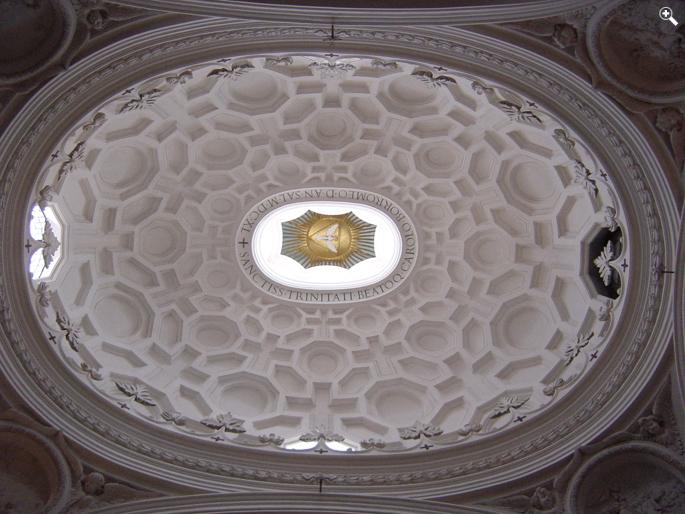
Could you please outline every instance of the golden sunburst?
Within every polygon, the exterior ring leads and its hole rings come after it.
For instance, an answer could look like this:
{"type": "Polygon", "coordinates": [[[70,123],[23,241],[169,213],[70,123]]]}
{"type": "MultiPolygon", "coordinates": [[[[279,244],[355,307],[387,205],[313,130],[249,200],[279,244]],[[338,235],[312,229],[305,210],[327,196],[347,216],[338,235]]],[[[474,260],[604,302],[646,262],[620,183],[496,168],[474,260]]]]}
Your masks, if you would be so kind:
{"type": "Polygon", "coordinates": [[[337,215],[321,214],[309,210],[298,218],[282,223],[282,230],[283,238],[281,254],[290,257],[306,268],[323,265],[339,266],[347,269],[364,260],[375,257],[374,242],[376,226],[363,221],[351,212],[337,215]]]}

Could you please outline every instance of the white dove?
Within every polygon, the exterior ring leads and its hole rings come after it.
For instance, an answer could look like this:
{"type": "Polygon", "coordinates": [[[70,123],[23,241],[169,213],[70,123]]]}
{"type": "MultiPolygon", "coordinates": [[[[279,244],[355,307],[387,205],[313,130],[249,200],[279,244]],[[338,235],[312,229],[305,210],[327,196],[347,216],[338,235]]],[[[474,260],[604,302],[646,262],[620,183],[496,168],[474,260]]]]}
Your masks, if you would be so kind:
{"type": "Polygon", "coordinates": [[[314,240],[325,243],[325,245],[330,251],[334,253],[338,253],[338,249],[334,243],[335,239],[336,239],[335,235],[337,230],[340,224],[336,223],[328,227],[325,234],[321,234],[321,233],[314,235],[314,240]]]}

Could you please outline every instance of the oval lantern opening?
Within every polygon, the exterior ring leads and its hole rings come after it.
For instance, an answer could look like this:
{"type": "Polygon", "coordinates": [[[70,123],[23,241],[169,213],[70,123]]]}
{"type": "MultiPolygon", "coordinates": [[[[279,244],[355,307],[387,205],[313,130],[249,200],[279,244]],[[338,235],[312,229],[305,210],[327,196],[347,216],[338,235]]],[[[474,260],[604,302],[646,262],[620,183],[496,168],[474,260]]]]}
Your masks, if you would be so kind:
{"type": "Polygon", "coordinates": [[[256,226],[252,240],[252,250],[254,261],[268,279],[292,288],[315,290],[335,290],[359,288],[378,282],[389,275],[398,264],[402,251],[402,240],[399,229],[389,216],[377,209],[368,205],[345,202],[312,201],[282,206],[267,214],[256,226]]]}

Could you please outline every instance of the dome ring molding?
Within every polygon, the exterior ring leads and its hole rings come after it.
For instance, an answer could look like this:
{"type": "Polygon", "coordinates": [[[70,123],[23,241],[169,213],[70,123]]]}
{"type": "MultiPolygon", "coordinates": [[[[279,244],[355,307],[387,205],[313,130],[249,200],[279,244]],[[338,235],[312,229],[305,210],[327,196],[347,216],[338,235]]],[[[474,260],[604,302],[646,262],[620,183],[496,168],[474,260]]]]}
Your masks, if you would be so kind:
{"type": "Polygon", "coordinates": [[[479,444],[441,451],[439,461],[429,451],[387,471],[387,456],[382,457],[384,464],[371,456],[351,460],[348,469],[344,459],[329,457],[280,460],[254,451],[227,450],[219,455],[211,443],[187,447],[177,442],[161,445],[158,436],[147,433],[147,425],[127,417],[125,429],[112,422],[118,415],[115,408],[101,404],[93,394],[77,392],[71,379],[52,369],[41,347],[47,343],[34,323],[33,314],[21,283],[21,227],[30,189],[57,136],[97,104],[126,85],[181,63],[243,53],[248,42],[260,40],[258,51],[326,51],[316,29],[211,21],[198,21],[134,37],[87,58],[42,89],[14,120],[0,146],[5,186],[0,203],[3,212],[1,290],[2,311],[2,370],[22,397],[35,411],[49,415],[56,427],[87,450],[105,454],[120,468],[201,490],[247,490],[270,483],[274,487],[309,487],[307,476],[313,472],[325,472],[334,461],[338,472],[334,485],[354,491],[373,484],[375,492],[401,490],[415,498],[461,493],[495,486],[553,464],[570,455],[573,449],[609,427],[652,381],[672,333],[672,310],[659,308],[671,302],[672,288],[659,282],[659,267],[671,263],[678,216],[669,186],[658,171],[660,162],[620,110],[599,100],[603,98],[580,79],[553,62],[458,28],[412,33],[383,30],[351,30],[349,39],[340,44],[339,52],[367,54],[370,43],[382,55],[461,68],[515,88],[564,117],[588,141],[606,140],[606,146],[595,150],[608,169],[626,171],[615,175],[615,186],[630,207],[626,214],[632,238],[645,244],[633,246],[631,265],[645,272],[633,278],[629,298],[646,298],[623,312],[624,322],[611,343],[624,357],[606,362],[585,377],[586,387],[573,398],[565,398],[554,415],[531,421],[503,446],[494,437],[479,444]],[[497,68],[516,70],[517,80],[508,79],[497,68]],[[558,415],[571,408],[577,415],[567,418],[558,415]],[[170,470],[164,463],[173,463],[180,471],[170,470]],[[556,103],[557,97],[565,100],[569,105],[556,103]]]}

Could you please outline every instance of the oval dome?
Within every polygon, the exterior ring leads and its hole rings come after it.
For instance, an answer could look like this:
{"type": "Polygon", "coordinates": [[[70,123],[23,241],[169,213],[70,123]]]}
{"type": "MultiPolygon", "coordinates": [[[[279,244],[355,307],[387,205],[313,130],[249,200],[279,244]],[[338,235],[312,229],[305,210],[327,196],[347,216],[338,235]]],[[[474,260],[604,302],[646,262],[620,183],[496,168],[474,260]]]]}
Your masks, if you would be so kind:
{"type": "MultiPolygon", "coordinates": [[[[663,355],[665,341],[640,350],[667,329],[647,330],[660,303],[656,271],[649,258],[660,217],[647,215],[671,204],[649,203],[635,164],[621,157],[623,138],[598,138],[600,121],[630,136],[599,108],[596,120],[581,108],[571,123],[554,101],[581,95],[579,83],[560,84],[536,74],[514,74],[521,81],[553,82],[539,91],[498,81],[496,71],[477,78],[456,64],[456,46],[420,50],[418,40],[392,40],[416,48],[415,61],[386,56],[322,55],[319,33],[308,35],[318,46],[307,56],[285,44],[280,55],[242,54],[243,32],[234,39],[206,42],[172,48],[188,58],[160,62],[155,72],[126,64],[118,81],[94,78],[82,103],[67,85],[55,82],[52,96],[63,99],[11,160],[12,169],[29,171],[9,176],[7,208],[18,228],[0,227],[9,244],[3,270],[23,271],[26,281],[0,281],[13,315],[20,306],[22,319],[5,348],[42,377],[26,385],[57,405],[55,425],[71,437],[87,423],[78,444],[112,455],[117,444],[145,457],[119,460],[144,475],[173,461],[181,483],[203,482],[218,491],[233,486],[225,477],[308,486],[305,473],[324,473],[340,461],[338,483],[361,493],[392,460],[377,490],[406,489],[411,494],[451,494],[483,479],[500,484],[516,472],[527,474],[534,462],[560,463],[580,439],[590,440],[631,405],[632,386],[646,383],[658,359],[647,362],[640,355],[663,355]],[[34,257],[58,262],[47,277],[29,273],[34,257]],[[47,222],[31,232],[30,218],[40,210],[47,222]],[[429,61],[440,53],[447,69],[429,61]],[[291,443],[308,445],[299,456],[291,443]],[[27,143],[42,141],[32,155],[27,143]],[[377,261],[377,270],[360,273],[377,261]]],[[[463,56],[484,62],[484,49],[478,50],[463,56]]],[[[44,93],[34,101],[54,102],[44,93]]]]}

